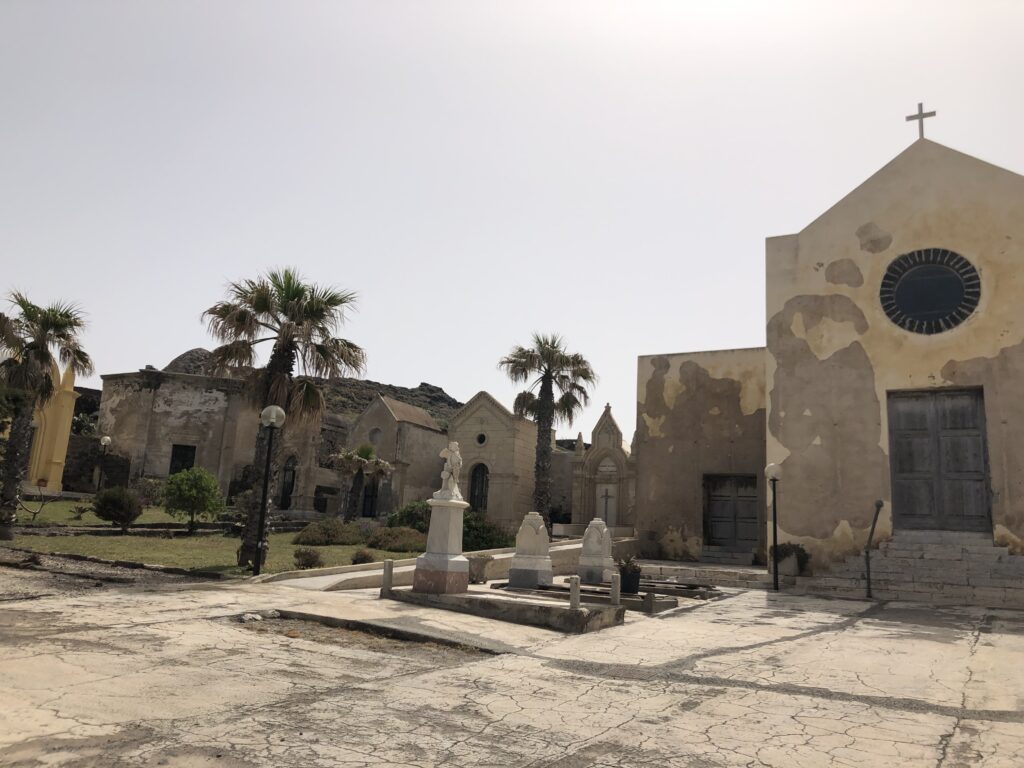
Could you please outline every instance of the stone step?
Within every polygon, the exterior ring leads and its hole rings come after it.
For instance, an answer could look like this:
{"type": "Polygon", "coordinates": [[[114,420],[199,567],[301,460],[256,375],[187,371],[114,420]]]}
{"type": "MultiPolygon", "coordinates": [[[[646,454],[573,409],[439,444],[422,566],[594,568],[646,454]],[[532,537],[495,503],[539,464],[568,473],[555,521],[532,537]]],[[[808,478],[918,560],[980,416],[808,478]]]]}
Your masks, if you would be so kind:
{"type": "Polygon", "coordinates": [[[718,563],[736,565],[753,565],[753,556],[749,553],[723,552],[709,552],[705,550],[701,553],[700,562],[718,563]]]}
{"type": "MultiPolygon", "coordinates": [[[[644,563],[642,572],[644,577],[655,579],[674,579],[680,583],[705,584],[723,587],[746,589],[770,589],[773,583],[771,575],[762,567],[733,567],[711,565],[703,568],[700,563],[688,564],[644,563]]],[[[790,586],[796,583],[796,578],[781,576],[779,584],[790,586]]]]}
{"type": "Polygon", "coordinates": [[[993,539],[991,533],[983,533],[952,531],[910,531],[902,530],[894,533],[891,541],[901,543],[952,544],[962,543],[967,544],[993,544],[993,539]]]}

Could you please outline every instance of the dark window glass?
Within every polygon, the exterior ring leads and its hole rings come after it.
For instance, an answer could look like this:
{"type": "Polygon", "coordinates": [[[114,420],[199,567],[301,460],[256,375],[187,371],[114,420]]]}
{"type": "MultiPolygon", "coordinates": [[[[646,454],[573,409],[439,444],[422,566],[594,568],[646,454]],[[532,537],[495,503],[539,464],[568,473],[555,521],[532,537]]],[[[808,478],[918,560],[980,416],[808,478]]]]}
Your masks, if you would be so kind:
{"type": "Polygon", "coordinates": [[[900,255],[890,265],[883,279],[879,294],[883,309],[893,322],[908,331],[924,334],[933,334],[952,329],[968,318],[978,306],[981,293],[980,277],[973,265],[960,255],[945,249],[931,248],[900,255]]]}
{"type": "Polygon", "coordinates": [[[470,496],[469,501],[472,509],[476,511],[485,511],[487,507],[489,478],[489,471],[485,464],[478,464],[471,470],[470,481],[470,496]]]}
{"type": "Polygon", "coordinates": [[[172,447],[169,471],[167,475],[173,475],[179,472],[192,468],[195,464],[196,446],[174,444],[172,447]]]}

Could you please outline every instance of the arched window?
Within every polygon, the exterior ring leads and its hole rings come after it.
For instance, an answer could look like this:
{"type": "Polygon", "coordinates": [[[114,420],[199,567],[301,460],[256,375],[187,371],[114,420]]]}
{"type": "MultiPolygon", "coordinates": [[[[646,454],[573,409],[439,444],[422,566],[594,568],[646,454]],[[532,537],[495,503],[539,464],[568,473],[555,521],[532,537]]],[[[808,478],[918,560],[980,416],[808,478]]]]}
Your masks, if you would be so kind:
{"type": "Polygon", "coordinates": [[[487,507],[489,476],[489,471],[486,465],[481,463],[474,466],[471,471],[470,476],[470,488],[469,501],[472,509],[476,511],[485,511],[487,507]]]}
{"type": "Polygon", "coordinates": [[[296,481],[297,457],[291,456],[286,462],[282,471],[281,489],[278,507],[282,510],[286,510],[290,508],[296,481]]]}

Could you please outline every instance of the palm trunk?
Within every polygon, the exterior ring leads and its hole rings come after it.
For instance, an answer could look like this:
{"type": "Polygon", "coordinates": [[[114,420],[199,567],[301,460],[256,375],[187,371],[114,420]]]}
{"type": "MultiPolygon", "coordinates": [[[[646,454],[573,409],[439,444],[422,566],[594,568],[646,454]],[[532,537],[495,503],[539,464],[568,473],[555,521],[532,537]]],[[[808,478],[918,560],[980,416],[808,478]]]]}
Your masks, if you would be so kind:
{"type": "Polygon", "coordinates": [[[554,407],[552,382],[547,378],[542,382],[538,399],[537,424],[537,438],[535,460],[535,469],[534,510],[542,516],[546,525],[550,530],[551,462],[551,431],[553,424],[553,415],[554,407]]]}
{"type": "Polygon", "coordinates": [[[27,403],[19,406],[12,421],[3,456],[2,473],[2,485],[0,485],[0,525],[10,525],[16,521],[16,512],[20,498],[21,486],[27,471],[31,447],[32,431],[31,423],[32,415],[32,403],[27,403]]]}

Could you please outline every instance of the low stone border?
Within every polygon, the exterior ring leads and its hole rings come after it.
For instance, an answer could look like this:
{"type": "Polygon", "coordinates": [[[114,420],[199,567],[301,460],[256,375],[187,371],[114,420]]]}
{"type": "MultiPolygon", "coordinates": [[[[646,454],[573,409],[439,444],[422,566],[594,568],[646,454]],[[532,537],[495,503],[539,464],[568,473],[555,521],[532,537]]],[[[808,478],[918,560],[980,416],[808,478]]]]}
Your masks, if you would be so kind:
{"type": "Polygon", "coordinates": [[[194,576],[211,579],[222,579],[227,578],[222,574],[211,571],[192,570],[176,567],[142,563],[134,561],[112,560],[91,556],[72,553],[44,552],[32,549],[0,544],[3,548],[13,551],[29,554],[43,555],[124,568],[139,569],[178,575],[194,576]]]}
{"type": "Polygon", "coordinates": [[[411,629],[396,626],[386,620],[366,620],[350,619],[285,609],[277,609],[280,618],[315,622],[325,626],[362,631],[397,640],[416,642],[428,642],[451,647],[467,648],[494,655],[516,653],[517,649],[498,642],[483,641],[478,637],[460,633],[448,634],[411,629]]]}

